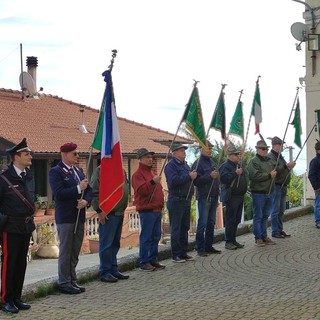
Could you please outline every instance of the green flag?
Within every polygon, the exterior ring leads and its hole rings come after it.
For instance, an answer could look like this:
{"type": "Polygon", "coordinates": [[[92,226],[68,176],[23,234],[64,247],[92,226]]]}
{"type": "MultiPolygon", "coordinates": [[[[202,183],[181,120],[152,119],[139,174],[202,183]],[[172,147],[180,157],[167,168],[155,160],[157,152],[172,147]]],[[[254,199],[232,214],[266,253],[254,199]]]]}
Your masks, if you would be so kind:
{"type": "Polygon", "coordinates": [[[236,109],[231,121],[230,127],[229,134],[233,134],[238,136],[244,139],[244,131],[243,116],[242,103],[239,99],[236,109]]]}
{"type": "Polygon", "coordinates": [[[194,86],[191,96],[185,110],[183,117],[182,122],[185,122],[186,127],[191,133],[203,148],[207,146],[207,141],[204,127],[202,114],[200,101],[199,97],[198,88],[194,86]]]}
{"type": "MultiPolygon", "coordinates": [[[[298,97],[296,105],[294,118],[292,122],[290,123],[294,126],[295,130],[295,135],[294,142],[300,149],[301,147],[301,136],[302,132],[300,114],[300,106],[299,99],[298,97]]],[[[318,117],[318,122],[319,120],[319,115],[318,117]]]]}
{"type": "Polygon", "coordinates": [[[215,110],[209,127],[217,130],[221,132],[221,136],[224,141],[226,137],[225,114],[225,109],[224,94],[223,90],[221,90],[215,110]]]}

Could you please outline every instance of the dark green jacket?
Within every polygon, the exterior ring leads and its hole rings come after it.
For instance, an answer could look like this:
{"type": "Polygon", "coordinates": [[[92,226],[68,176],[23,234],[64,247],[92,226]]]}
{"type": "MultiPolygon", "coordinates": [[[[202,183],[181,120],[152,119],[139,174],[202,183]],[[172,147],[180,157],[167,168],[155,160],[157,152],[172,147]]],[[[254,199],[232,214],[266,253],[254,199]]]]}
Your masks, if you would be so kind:
{"type": "MultiPolygon", "coordinates": [[[[98,213],[102,212],[102,211],[99,206],[99,202],[100,170],[100,166],[98,166],[94,172],[91,179],[90,184],[92,188],[92,200],[91,204],[93,209],[98,213]]],[[[112,211],[113,212],[117,215],[123,215],[125,210],[126,210],[128,203],[129,186],[126,173],[124,170],[125,181],[124,186],[124,193],[122,198],[112,211]]]]}
{"type": "Polygon", "coordinates": [[[275,164],[271,158],[267,157],[262,157],[256,154],[256,156],[250,160],[248,168],[249,173],[250,189],[251,192],[262,193],[268,194],[268,193],[273,191],[274,183],[272,183],[272,179],[270,173],[274,168],[275,164]],[[272,184],[272,188],[270,189],[271,184],[272,184]]]}

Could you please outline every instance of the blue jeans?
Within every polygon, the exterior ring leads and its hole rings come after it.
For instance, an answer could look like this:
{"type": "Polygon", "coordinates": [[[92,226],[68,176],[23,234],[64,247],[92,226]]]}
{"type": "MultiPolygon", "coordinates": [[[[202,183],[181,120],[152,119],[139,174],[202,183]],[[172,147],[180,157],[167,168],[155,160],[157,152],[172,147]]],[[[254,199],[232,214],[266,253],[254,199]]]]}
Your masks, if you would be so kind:
{"type": "Polygon", "coordinates": [[[272,235],[274,235],[283,231],[283,218],[285,209],[286,201],[287,187],[285,186],[281,187],[281,185],[275,185],[274,190],[271,195],[272,206],[271,207],[271,219],[272,235]]]}
{"type": "Polygon", "coordinates": [[[191,201],[183,198],[178,197],[168,198],[167,207],[169,212],[169,216],[171,233],[171,249],[173,257],[181,257],[185,256],[188,250],[188,232],[190,228],[190,217],[191,201]]]}
{"type": "Polygon", "coordinates": [[[158,261],[158,245],[161,238],[161,219],[162,217],[161,212],[148,212],[139,212],[140,220],[140,242],[139,249],[140,267],[147,263],[153,263],[158,261]]]}
{"type": "Polygon", "coordinates": [[[108,214],[105,224],[99,224],[99,249],[100,265],[99,269],[101,277],[114,273],[118,272],[117,254],[120,248],[121,232],[122,232],[123,216],[117,216],[112,214],[108,214]]]}
{"type": "Polygon", "coordinates": [[[241,221],[242,214],[244,201],[244,196],[232,196],[230,200],[231,201],[225,202],[226,210],[225,235],[225,242],[228,243],[234,243],[236,240],[236,236],[237,228],[239,224],[241,221]]]}
{"type": "Polygon", "coordinates": [[[271,206],[271,195],[265,194],[255,193],[251,193],[253,202],[253,233],[254,235],[256,240],[259,239],[266,239],[267,237],[267,221],[270,214],[271,206]]]}
{"type": "Polygon", "coordinates": [[[197,251],[204,251],[211,248],[213,244],[214,234],[214,228],[216,220],[216,211],[218,199],[218,196],[215,196],[208,201],[205,199],[198,199],[198,209],[199,215],[197,223],[196,238],[196,245],[197,251]]]}
{"type": "Polygon", "coordinates": [[[317,224],[319,223],[320,225],[320,193],[317,193],[316,195],[314,207],[315,223],[317,224]]]}

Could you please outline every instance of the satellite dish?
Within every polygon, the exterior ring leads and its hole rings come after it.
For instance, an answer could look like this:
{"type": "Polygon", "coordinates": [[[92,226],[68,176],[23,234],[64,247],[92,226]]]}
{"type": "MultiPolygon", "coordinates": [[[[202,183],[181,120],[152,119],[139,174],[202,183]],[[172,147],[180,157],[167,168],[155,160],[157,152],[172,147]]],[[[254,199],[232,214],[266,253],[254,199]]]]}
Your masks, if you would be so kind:
{"type": "Polygon", "coordinates": [[[292,24],[291,29],[291,33],[294,38],[299,41],[302,42],[306,41],[308,38],[307,36],[309,32],[308,27],[304,24],[300,22],[296,22],[292,24]]]}
{"type": "Polygon", "coordinates": [[[35,96],[37,95],[36,86],[35,82],[31,75],[27,72],[22,72],[19,77],[19,80],[22,91],[25,92],[26,96],[35,96]]]}

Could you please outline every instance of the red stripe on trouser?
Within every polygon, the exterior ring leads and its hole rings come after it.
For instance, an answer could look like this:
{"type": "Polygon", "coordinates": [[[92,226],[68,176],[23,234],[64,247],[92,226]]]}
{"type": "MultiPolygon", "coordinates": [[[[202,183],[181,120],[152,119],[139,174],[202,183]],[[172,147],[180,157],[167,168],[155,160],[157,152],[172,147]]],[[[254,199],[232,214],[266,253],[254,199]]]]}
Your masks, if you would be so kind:
{"type": "Polygon", "coordinates": [[[6,295],[6,286],[7,268],[8,250],[8,244],[7,239],[8,235],[7,232],[3,232],[2,235],[2,253],[3,257],[1,273],[1,300],[4,304],[5,303],[5,299],[4,298],[6,295]]]}

